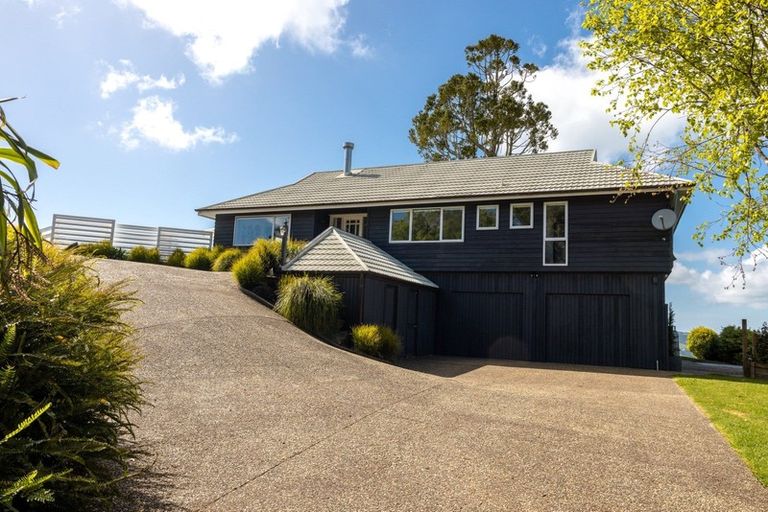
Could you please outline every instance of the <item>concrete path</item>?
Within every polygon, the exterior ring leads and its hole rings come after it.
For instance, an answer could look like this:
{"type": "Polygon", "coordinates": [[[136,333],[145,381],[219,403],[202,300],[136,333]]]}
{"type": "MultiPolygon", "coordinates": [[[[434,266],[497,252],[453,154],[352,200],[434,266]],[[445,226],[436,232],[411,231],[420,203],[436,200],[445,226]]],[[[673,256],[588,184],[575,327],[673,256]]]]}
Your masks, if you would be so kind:
{"type": "Polygon", "coordinates": [[[688,375],[721,375],[733,377],[743,377],[743,368],[741,365],[704,361],[695,361],[683,359],[682,364],[682,373],[688,375]]]}
{"type": "Polygon", "coordinates": [[[139,420],[138,438],[156,454],[155,471],[166,475],[169,486],[131,509],[169,509],[223,511],[523,510],[528,511],[752,511],[765,510],[768,495],[733,451],[666,374],[441,358],[409,360],[403,369],[338,350],[313,339],[239,292],[227,275],[124,262],[98,262],[99,273],[107,282],[130,277],[144,304],[127,318],[139,328],[140,344],[146,355],[140,376],[152,382],[146,388],[153,404],[139,420]]]}

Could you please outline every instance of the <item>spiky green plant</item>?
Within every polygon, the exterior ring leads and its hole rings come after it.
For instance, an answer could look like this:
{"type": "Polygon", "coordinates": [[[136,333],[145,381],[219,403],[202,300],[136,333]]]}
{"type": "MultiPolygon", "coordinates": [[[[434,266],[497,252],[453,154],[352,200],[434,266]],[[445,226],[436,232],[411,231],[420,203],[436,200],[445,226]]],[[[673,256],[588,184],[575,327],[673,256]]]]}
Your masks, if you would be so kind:
{"type": "Polygon", "coordinates": [[[223,272],[230,271],[235,262],[243,256],[243,251],[236,248],[231,248],[223,251],[215,260],[212,267],[212,270],[218,272],[223,272]]]}
{"type": "Polygon", "coordinates": [[[401,348],[401,342],[400,338],[392,329],[387,326],[372,324],[363,324],[352,327],[352,335],[353,347],[362,353],[385,359],[392,359],[399,355],[401,348]]]}
{"type": "Polygon", "coordinates": [[[320,336],[329,336],[339,329],[339,316],[342,305],[342,294],[330,278],[325,276],[321,277],[304,275],[300,276],[286,275],[280,280],[275,308],[277,312],[305,331],[320,336]]]}
{"type": "Polygon", "coordinates": [[[192,269],[210,271],[213,263],[212,250],[204,247],[200,247],[195,249],[185,256],[184,267],[192,269]]]}
{"type": "Polygon", "coordinates": [[[160,254],[158,248],[154,247],[135,246],[129,251],[127,259],[134,262],[151,263],[155,264],[160,263],[160,254]]]}
{"type": "Polygon", "coordinates": [[[0,452],[0,484],[7,507],[23,507],[27,498],[47,500],[48,492],[58,508],[65,510],[81,510],[87,507],[107,505],[116,491],[115,482],[129,474],[129,461],[141,453],[132,442],[134,425],[128,414],[140,412],[143,401],[140,383],[133,374],[140,358],[131,338],[132,329],[120,320],[121,314],[131,308],[136,301],[120,284],[102,284],[81,259],[49,247],[45,258],[37,257],[14,291],[0,292],[0,432],[14,431],[22,418],[36,417],[3,443],[0,452]],[[37,416],[35,411],[43,403],[50,403],[50,409],[37,416]],[[19,489],[29,485],[42,492],[29,494],[19,489]]]}
{"type": "Polygon", "coordinates": [[[175,267],[183,267],[186,255],[182,249],[176,247],[168,257],[166,261],[167,265],[175,267]]]}
{"type": "Polygon", "coordinates": [[[34,186],[38,176],[36,161],[42,162],[53,168],[59,168],[59,161],[28,145],[18,132],[11,126],[1,105],[19,98],[0,99],[0,287],[5,288],[21,276],[22,267],[28,264],[35,255],[40,255],[43,248],[43,241],[32,205],[34,186]],[[27,176],[26,184],[15,175],[14,168],[23,168],[27,176]]]}
{"type": "Polygon", "coordinates": [[[261,255],[253,251],[249,251],[234,263],[232,267],[233,276],[237,283],[242,287],[249,290],[254,290],[259,286],[265,284],[266,280],[266,275],[261,255]]]}
{"type": "Polygon", "coordinates": [[[126,259],[126,254],[124,249],[113,246],[110,241],[106,240],[99,242],[79,245],[71,250],[76,254],[90,257],[111,259],[118,260],[122,260],[126,259]]]}

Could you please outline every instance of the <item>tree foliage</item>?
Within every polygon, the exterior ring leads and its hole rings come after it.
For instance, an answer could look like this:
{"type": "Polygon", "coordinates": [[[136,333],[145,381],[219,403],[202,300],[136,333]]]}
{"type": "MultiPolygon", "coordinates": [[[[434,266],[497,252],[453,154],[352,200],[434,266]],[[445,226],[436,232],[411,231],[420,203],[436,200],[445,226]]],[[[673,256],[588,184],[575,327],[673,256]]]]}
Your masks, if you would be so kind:
{"type": "Polygon", "coordinates": [[[494,34],[476,43],[465,48],[465,55],[469,71],[465,74],[456,74],[438,88],[437,93],[429,96],[423,108],[413,119],[413,126],[409,131],[409,138],[418,148],[419,153],[427,160],[448,160],[539,152],[547,149],[547,141],[557,136],[557,131],[551,123],[551,113],[544,103],[534,101],[525,86],[533,79],[538,68],[533,63],[522,63],[517,54],[519,46],[515,41],[494,34]]]}
{"type": "Polygon", "coordinates": [[[700,225],[695,237],[702,244],[709,233],[715,241],[728,240],[733,244],[732,254],[739,259],[764,246],[768,232],[768,45],[768,0],[587,0],[584,27],[594,35],[582,44],[592,70],[605,73],[594,93],[610,97],[614,123],[629,139],[635,169],[658,170],[692,177],[698,191],[727,199],[720,219],[700,225]],[[666,116],[678,116],[686,120],[679,143],[673,145],[649,144],[650,134],[643,132],[643,127],[655,124],[666,116]]]}

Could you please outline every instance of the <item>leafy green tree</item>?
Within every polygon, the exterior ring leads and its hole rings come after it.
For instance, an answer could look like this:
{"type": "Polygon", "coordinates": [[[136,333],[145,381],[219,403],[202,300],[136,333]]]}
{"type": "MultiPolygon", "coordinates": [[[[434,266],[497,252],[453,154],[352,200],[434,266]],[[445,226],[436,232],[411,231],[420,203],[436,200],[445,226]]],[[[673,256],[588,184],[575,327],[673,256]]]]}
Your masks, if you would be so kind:
{"type": "Polygon", "coordinates": [[[713,330],[706,327],[701,326],[693,328],[688,334],[687,339],[687,348],[696,358],[700,359],[711,360],[716,353],[718,340],[718,334],[713,330]]]}
{"type": "Polygon", "coordinates": [[[763,0],[585,0],[586,14],[583,25],[593,35],[582,44],[591,69],[605,73],[594,93],[610,97],[614,123],[629,139],[635,169],[658,170],[688,176],[695,181],[696,189],[708,195],[724,197],[727,204],[718,220],[700,225],[695,236],[701,245],[710,233],[713,240],[729,240],[733,245],[731,254],[739,259],[765,244],[768,233],[768,54],[768,2],[763,0]],[[649,143],[653,130],[642,130],[651,123],[652,127],[665,116],[679,116],[686,121],[679,143],[669,146],[649,143]]]}
{"type": "Polygon", "coordinates": [[[544,103],[534,101],[525,86],[533,79],[538,68],[533,63],[522,63],[517,54],[519,46],[515,41],[494,34],[476,43],[465,48],[465,55],[469,71],[465,74],[456,74],[438,88],[437,93],[429,96],[423,108],[413,119],[413,125],[409,132],[409,138],[418,148],[419,153],[428,161],[448,160],[539,152],[547,149],[547,142],[557,136],[557,131],[551,123],[551,113],[544,103]]]}
{"type": "MultiPolygon", "coordinates": [[[[733,325],[729,325],[722,328],[718,338],[718,343],[716,344],[715,351],[710,358],[714,360],[719,361],[736,364],[741,364],[742,360],[742,347],[743,341],[742,334],[743,332],[741,328],[733,325]]],[[[754,331],[748,330],[748,341],[751,345],[751,337],[754,331]]]]}

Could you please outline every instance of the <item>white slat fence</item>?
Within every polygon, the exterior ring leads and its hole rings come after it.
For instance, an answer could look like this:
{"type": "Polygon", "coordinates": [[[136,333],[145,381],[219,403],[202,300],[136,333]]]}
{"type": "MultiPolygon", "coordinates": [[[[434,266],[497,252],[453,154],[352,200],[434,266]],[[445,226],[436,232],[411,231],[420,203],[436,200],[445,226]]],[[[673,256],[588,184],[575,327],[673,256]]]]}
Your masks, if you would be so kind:
{"type": "Polygon", "coordinates": [[[86,244],[108,240],[113,246],[128,250],[136,246],[157,247],[162,257],[166,257],[177,248],[182,249],[186,253],[198,247],[211,247],[213,240],[213,232],[208,230],[196,230],[166,227],[156,227],[122,224],[117,224],[116,220],[55,214],[51,226],[41,229],[43,236],[57,246],[67,246],[75,243],[86,244]]]}

